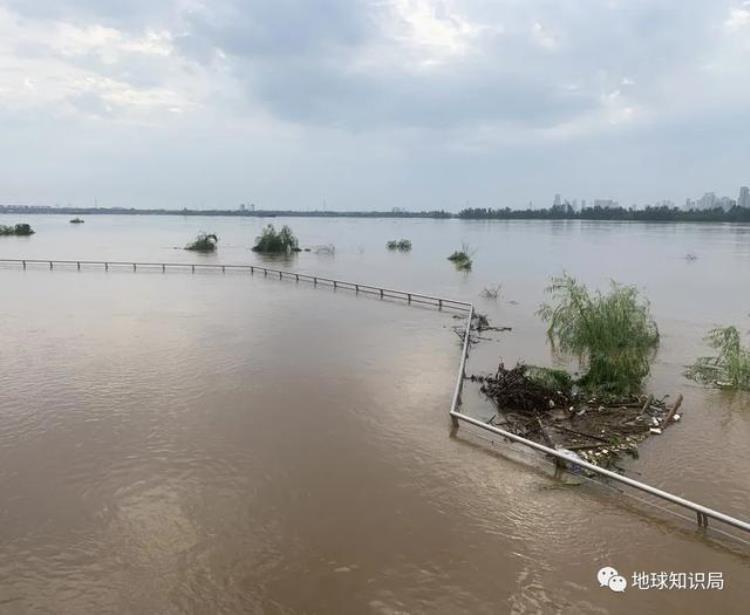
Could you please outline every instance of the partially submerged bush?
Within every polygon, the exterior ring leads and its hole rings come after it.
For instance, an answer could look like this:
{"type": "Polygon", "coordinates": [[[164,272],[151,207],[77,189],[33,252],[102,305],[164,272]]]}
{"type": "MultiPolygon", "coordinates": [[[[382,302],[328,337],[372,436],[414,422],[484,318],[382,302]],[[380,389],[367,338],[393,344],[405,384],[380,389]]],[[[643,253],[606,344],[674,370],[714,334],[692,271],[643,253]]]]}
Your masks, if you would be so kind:
{"type": "Polygon", "coordinates": [[[185,249],[188,250],[202,252],[212,252],[216,250],[218,241],[218,238],[216,234],[208,234],[203,232],[198,234],[198,235],[194,241],[186,246],[185,249]]]}
{"type": "Polygon", "coordinates": [[[462,270],[466,271],[471,270],[472,266],[471,250],[467,243],[462,243],[462,249],[456,251],[448,257],[448,260],[452,262],[458,270],[462,270]]]}
{"type": "Polygon", "coordinates": [[[70,220],[70,223],[75,224],[79,224],[84,223],[84,220],[78,217],[77,217],[70,220]]]}
{"type": "Polygon", "coordinates": [[[387,242],[387,249],[391,250],[406,251],[410,251],[412,248],[412,244],[410,240],[404,239],[398,240],[392,240],[387,242]]]}
{"type": "Polygon", "coordinates": [[[560,392],[567,396],[571,395],[574,383],[573,379],[569,373],[564,370],[528,365],[526,368],[526,374],[530,380],[547,389],[560,392]]]}
{"type": "Polygon", "coordinates": [[[263,230],[260,236],[256,238],[256,244],[251,250],[263,253],[287,253],[300,251],[297,238],[294,235],[289,227],[285,224],[278,233],[272,224],[268,224],[263,230]]]}
{"type": "Polygon", "coordinates": [[[686,372],[686,376],[700,383],[723,388],[750,390],[750,349],[742,345],[740,333],[736,327],[732,326],[716,328],[710,331],[705,339],[711,347],[719,352],[716,356],[699,358],[686,372]]]}
{"type": "Polygon", "coordinates": [[[502,288],[502,284],[491,285],[493,286],[484,287],[480,294],[484,298],[496,300],[499,296],[502,288]]]}
{"type": "Polygon", "coordinates": [[[554,298],[554,305],[543,304],[538,313],[549,324],[548,335],[554,350],[577,355],[580,364],[587,370],[577,383],[586,389],[617,394],[629,394],[639,390],[643,380],[649,373],[651,360],[659,341],[658,329],[651,315],[648,302],[641,299],[636,288],[612,283],[609,293],[590,293],[587,288],[568,275],[553,279],[548,291],[554,298]]]}
{"type": "Polygon", "coordinates": [[[326,244],[324,245],[316,246],[314,249],[314,253],[318,255],[324,255],[331,256],[335,255],[335,244],[326,244]]]}
{"type": "Polygon", "coordinates": [[[7,225],[0,225],[0,236],[4,235],[7,236],[11,235],[22,236],[28,236],[34,234],[33,230],[29,224],[21,223],[13,226],[7,225]]]}

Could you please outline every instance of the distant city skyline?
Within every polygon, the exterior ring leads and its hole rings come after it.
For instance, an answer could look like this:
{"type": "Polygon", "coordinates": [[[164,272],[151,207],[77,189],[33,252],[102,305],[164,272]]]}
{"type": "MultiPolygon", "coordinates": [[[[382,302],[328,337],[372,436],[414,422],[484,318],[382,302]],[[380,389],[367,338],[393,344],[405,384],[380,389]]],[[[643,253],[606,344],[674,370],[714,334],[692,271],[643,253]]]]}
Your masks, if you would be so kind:
{"type": "MultiPolygon", "coordinates": [[[[715,207],[729,208],[735,205],[750,208],[750,188],[744,185],[739,187],[738,197],[734,199],[728,196],[717,196],[715,192],[706,192],[699,198],[693,199],[687,196],[682,205],[672,199],[664,199],[651,202],[626,204],[611,198],[600,198],[588,199],[568,198],[559,193],[555,193],[550,202],[536,204],[531,201],[526,205],[513,205],[505,203],[471,203],[467,201],[452,207],[428,207],[420,209],[395,206],[369,209],[375,211],[392,211],[397,212],[443,210],[455,213],[467,207],[508,207],[519,210],[526,209],[540,209],[568,205],[577,211],[588,206],[608,208],[623,207],[632,207],[641,208],[652,206],[680,207],[684,209],[711,209],[715,207]]],[[[205,204],[204,206],[190,209],[235,209],[252,212],[265,210],[282,209],[293,211],[326,211],[327,205],[319,206],[276,208],[258,206],[254,203],[244,202],[232,207],[222,207],[205,204]]],[[[140,208],[134,205],[103,202],[99,204],[96,198],[92,204],[61,203],[47,204],[0,202],[0,206],[9,205],[60,208],[81,207],[140,208]]],[[[369,211],[366,209],[344,208],[340,211],[369,211]]],[[[187,206],[166,208],[178,211],[187,206]]]]}
{"type": "MultiPolygon", "coordinates": [[[[683,209],[711,209],[715,207],[720,207],[727,209],[735,205],[743,207],[750,207],[750,188],[744,185],[739,187],[739,192],[736,199],[729,196],[717,196],[715,192],[706,192],[699,198],[694,199],[686,197],[682,206],[683,209]]],[[[643,203],[622,204],[617,199],[605,198],[597,198],[592,201],[593,207],[616,207],[620,206],[629,207],[665,206],[672,207],[678,206],[674,200],[666,199],[643,203]]],[[[579,201],[577,198],[567,198],[559,193],[555,193],[552,202],[552,206],[559,206],[566,203],[577,210],[579,201]]],[[[582,198],[580,208],[585,208],[587,200],[582,198]]],[[[542,205],[539,207],[546,207],[549,205],[542,205]]]]}

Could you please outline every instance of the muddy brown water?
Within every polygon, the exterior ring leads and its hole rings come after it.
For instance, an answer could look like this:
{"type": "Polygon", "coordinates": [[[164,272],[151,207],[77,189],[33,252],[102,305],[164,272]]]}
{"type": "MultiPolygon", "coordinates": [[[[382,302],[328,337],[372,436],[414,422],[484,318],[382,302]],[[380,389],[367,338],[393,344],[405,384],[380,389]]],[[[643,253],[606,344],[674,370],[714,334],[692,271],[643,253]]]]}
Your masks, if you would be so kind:
{"type": "MultiPolygon", "coordinates": [[[[666,613],[745,613],[750,593],[750,552],[746,546],[702,535],[692,524],[652,511],[608,490],[559,483],[540,459],[501,443],[490,444],[464,428],[452,436],[447,416],[460,350],[451,314],[244,274],[176,274],[1,268],[0,277],[0,613],[666,613]],[[596,571],[609,564],[629,578],[634,571],[722,572],[723,591],[627,590],[620,595],[597,585],[596,571]]],[[[604,285],[609,277],[641,286],[649,297],[664,336],[648,390],[685,395],[683,422],[642,446],[640,459],[627,465],[629,475],[743,518],[749,518],[750,403],[747,396],[705,390],[682,379],[682,365],[705,349],[700,338],[711,324],[731,323],[750,329],[750,228],[729,226],[325,220],[289,220],[304,245],[336,243],[335,256],[304,253],[276,266],[470,299],[496,323],[514,327],[473,349],[469,372],[490,371],[500,358],[551,364],[541,325],[534,315],[547,277],[566,269],[594,285],[604,285]],[[464,240],[476,248],[472,273],[459,274],[443,259],[464,240]],[[384,241],[402,237],[413,239],[411,254],[387,253],[384,241]],[[503,283],[498,302],[478,298],[482,286],[503,283]]],[[[205,262],[264,262],[247,249],[263,220],[87,216],[85,225],[71,225],[61,216],[27,217],[38,232],[34,237],[0,239],[0,258],[34,257],[192,261],[199,257],[174,249],[202,229],[220,234],[220,251],[205,262]]],[[[470,389],[465,409],[486,418],[492,410],[470,389]]]]}

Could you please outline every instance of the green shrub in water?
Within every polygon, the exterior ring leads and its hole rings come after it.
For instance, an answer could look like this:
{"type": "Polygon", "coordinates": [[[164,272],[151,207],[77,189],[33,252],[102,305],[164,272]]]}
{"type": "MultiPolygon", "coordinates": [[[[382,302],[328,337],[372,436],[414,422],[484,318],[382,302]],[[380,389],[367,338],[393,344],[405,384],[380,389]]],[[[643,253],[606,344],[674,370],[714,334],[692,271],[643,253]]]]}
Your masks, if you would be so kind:
{"type": "Polygon", "coordinates": [[[750,350],[742,345],[740,333],[736,327],[732,326],[716,328],[710,331],[705,339],[712,348],[718,351],[718,355],[707,357],[700,357],[686,372],[686,376],[700,383],[726,388],[750,390],[750,350]]]}
{"type": "Polygon", "coordinates": [[[527,366],[526,374],[530,379],[546,389],[554,391],[558,391],[567,395],[571,393],[574,383],[573,379],[569,373],[563,370],[531,365],[527,366]]]}
{"type": "Polygon", "coordinates": [[[186,246],[185,249],[188,250],[207,253],[215,251],[217,248],[218,238],[216,234],[210,234],[201,232],[198,235],[195,240],[186,246]]]}
{"type": "Polygon", "coordinates": [[[13,226],[7,225],[0,225],[0,235],[11,236],[9,235],[24,236],[28,236],[34,234],[33,230],[29,224],[21,223],[13,226]]]}
{"type": "Polygon", "coordinates": [[[650,363],[659,341],[658,328],[651,315],[648,302],[640,298],[635,287],[623,286],[613,282],[608,293],[590,293],[587,288],[568,275],[553,279],[547,290],[554,299],[552,304],[543,304],[538,313],[548,324],[548,335],[554,350],[575,355],[586,372],[578,381],[578,385],[588,390],[618,394],[636,393],[650,370],[650,363]]]}
{"type": "Polygon", "coordinates": [[[412,250],[412,244],[410,240],[404,239],[394,240],[388,241],[386,245],[389,250],[408,251],[412,250]]]}
{"type": "Polygon", "coordinates": [[[260,236],[256,238],[256,244],[251,250],[262,253],[287,253],[300,251],[298,245],[298,241],[289,227],[285,224],[278,233],[272,224],[268,224],[263,230],[260,236]]]}
{"type": "Polygon", "coordinates": [[[469,271],[472,267],[472,260],[470,252],[470,248],[467,243],[462,243],[462,249],[456,251],[448,257],[448,261],[452,261],[457,270],[469,271]]]}

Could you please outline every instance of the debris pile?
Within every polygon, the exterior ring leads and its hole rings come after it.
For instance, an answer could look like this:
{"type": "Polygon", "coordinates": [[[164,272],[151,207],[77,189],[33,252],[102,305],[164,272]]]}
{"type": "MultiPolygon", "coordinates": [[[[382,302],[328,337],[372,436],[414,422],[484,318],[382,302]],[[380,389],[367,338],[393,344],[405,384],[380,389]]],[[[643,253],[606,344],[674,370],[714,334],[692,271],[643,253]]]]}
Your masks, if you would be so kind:
{"type": "MultiPolygon", "coordinates": [[[[475,334],[470,336],[470,343],[475,344],[481,341],[492,341],[490,338],[482,337],[481,333],[489,331],[503,332],[512,331],[512,328],[507,326],[493,326],[486,315],[481,313],[473,312],[470,327],[470,331],[475,334]]],[[[466,330],[465,324],[453,326],[453,330],[457,335],[463,343],[466,330]]],[[[464,319],[464,315],[455,315],[454,319],[464,319]]]]}
{"type": "Polygon", "coordinates": [[[571,400],[569,392],[562,386],[558,390],[543,383],[541,379],[533,378],[529,373],[529,366],[521,364],[512,369],[508,370],[501,363],[494,377],[485,378],[472,376],[471,380],[478,380],[482,382],[481,391],[495,402],[498,408],[506,408],[534,415],[538,412],[557,407],[563,407],[569,404],[571,400]]]}
{"type": "Polygon", "coordinates": [[[637,445],[651,435],[662,433],[663,429],[681,418],[677,412],[682,401],[681,394],[672,406],[666,403],[666,399],[656,399],[652,396],[628,396],[617,398],[610,396],[592,396],[576,390],[567,372],[523,365],[508,369],[501,363],[493,376],[471,376],[470,380],[481,383],[480,391],[492,400],[498,411],[498,416],[493,418],[493,424],[506,430],[556,449],[565,449],[587,461],[605,467],[614,467],[623,454],[638,457],[637,445]]]}

